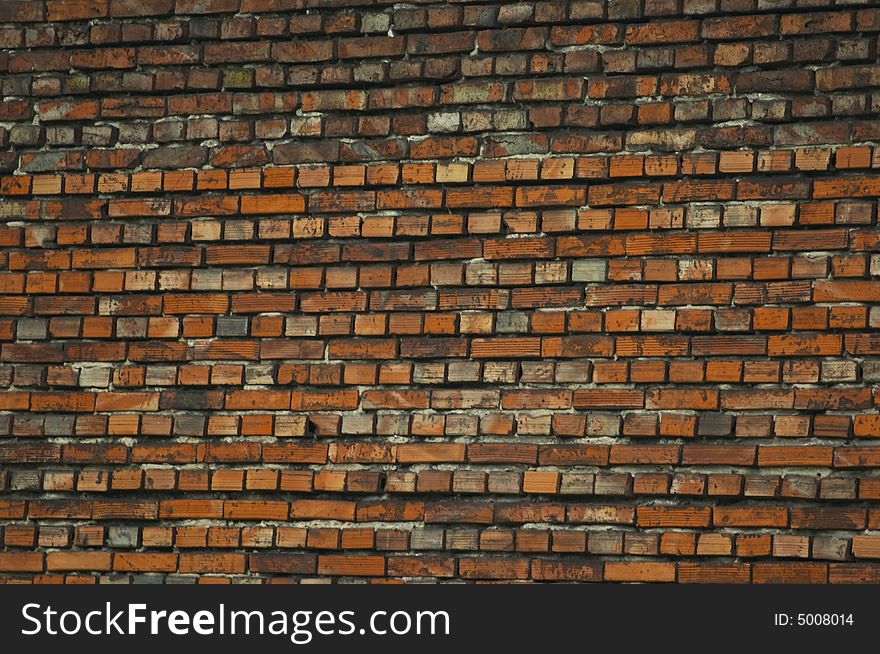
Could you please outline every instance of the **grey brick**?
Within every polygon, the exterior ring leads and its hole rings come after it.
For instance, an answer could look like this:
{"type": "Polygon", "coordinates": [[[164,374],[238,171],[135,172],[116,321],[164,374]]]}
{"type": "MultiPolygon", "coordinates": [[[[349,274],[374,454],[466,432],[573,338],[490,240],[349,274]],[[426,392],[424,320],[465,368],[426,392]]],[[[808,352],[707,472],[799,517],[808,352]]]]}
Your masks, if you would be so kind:
{"type": "Polygon", "coordinates": [[[700,415],[698,425],[698,436],[728,436],[732,433],[733,419],[731,415],[720,413],[708,413],[700,415]]]}
{"type": "Polygon", "coordinates": [[[218,337],[246,336],[248,331],[248,318],[244,317],[235,317],[221,316],[217,318],[216,331],[218,337]]]}
{"type": "Polygon", "coordinates": [[[573,262],[572,267],[572,281],[604,281],[606,276],[607,264],[605,260],[599,259],[584,259],[573,262]]]}
{"type": "Polygon", "coordinates": [[[19,491],[32,490],[30,491],[40,490],[41,486],[41,473],[37,470],[13,470],[11,475],[10,484],[10,490],[15,491],[19,491]]]}
{"type": "Polygon", "coordinates": [[[131,526],[111,526],[108,528],[106,544],[111,547],[130,548],[136,548],[138,543],[139,528],[131,526]]]}
{"type": "Polygon", "coordinates": [[[48,329],[48,320],[32,318],[24,318],[17,321],[16,330],[16,337],[20,340],[38,340],[46,338],[48,329]]]}
{"type": "Polygon", "coordinates": [[[50,414],[45,417],[44,432],[47,436],[71,436],[74,432],[75,416],[71,415],[57,414],[50,414]]]}
{"type": "Polygon", "coordinates": [[[499,333],[523,333],[528,331],[528,315],[523,312],[505,311],[498,314],[496,320],[496,331],[499,333]]]}
{"type": "Polygon", "coordinates": [[[444,530],[441,528],[427,528],[417,528],[413,530],[411,534],[410,545],[413,550],[442,550],[444,542],[444,530]]]}

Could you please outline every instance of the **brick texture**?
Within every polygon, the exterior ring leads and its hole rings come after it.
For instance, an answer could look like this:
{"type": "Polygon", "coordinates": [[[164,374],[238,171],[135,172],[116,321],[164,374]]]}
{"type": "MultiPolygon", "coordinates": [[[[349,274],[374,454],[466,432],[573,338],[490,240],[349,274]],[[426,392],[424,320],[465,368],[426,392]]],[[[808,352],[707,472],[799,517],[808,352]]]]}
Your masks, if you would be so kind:
{"type": "Polygon", "coordinates": [[[589,0],[494,3],[315,0],[3,0],[0,4],[0,577],[5,582],[272,582],[436,579],[607,582],[879,582],[880,560],[880,241],[876,204],[880,191],[880,67],[877,62],[880,7],[860,0],[589,0]]]}

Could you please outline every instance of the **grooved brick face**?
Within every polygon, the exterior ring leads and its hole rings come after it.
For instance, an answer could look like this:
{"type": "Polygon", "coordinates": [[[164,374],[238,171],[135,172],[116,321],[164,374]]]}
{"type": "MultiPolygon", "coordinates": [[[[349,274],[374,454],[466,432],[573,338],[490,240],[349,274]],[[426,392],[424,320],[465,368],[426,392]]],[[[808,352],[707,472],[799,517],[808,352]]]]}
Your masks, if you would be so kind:
{"type": "Polygon", "coordinates": [[[4,0],[0,10],[0,581],[13,582],[383,580],[682,582],[880,582],[880,447],[880,248],[876,204],[880,191],[878,9],[869,3],[699,0],[399,4],[342,0],[4,0]]]}

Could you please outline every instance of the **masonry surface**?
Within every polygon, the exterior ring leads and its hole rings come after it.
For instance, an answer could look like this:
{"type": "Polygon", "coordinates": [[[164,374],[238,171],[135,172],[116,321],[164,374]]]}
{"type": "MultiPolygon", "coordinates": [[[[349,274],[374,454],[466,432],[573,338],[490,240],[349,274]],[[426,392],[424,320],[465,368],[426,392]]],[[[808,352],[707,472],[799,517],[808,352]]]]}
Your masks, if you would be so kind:
{"type": "Polygon", "coordinates": [[[400,4],[328,0],[2,0],[0,15],[0,581],[14,583],[479,581],[880,582],[880,311],[878,10],[859,0],[675,0],[400,4]]]}

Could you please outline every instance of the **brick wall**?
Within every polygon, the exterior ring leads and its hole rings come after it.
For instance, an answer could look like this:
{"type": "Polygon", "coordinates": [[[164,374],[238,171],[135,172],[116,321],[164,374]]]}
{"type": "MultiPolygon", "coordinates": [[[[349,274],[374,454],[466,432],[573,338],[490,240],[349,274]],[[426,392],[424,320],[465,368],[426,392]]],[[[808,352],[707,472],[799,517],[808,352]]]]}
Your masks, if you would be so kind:
{"type": "Polygon", "coordinates": [[[860,0],[598,0],[393,5],[382,0],[3,0],[0,11],[0,580],[12,582],[365,580],[369,579],[810,582],[880,581],[880,447],[880,340],[879,123],[878,8],[860,0]]]}

